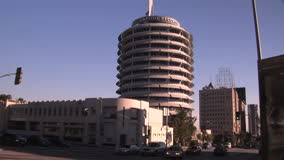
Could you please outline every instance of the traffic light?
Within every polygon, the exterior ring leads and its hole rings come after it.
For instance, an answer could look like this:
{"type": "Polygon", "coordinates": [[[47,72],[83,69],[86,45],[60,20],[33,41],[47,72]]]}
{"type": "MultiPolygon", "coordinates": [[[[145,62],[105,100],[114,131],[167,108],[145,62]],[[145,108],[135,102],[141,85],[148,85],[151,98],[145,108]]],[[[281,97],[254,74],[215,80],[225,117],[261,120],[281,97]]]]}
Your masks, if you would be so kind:
{"type": "Polygon", "coordinates": [[[20,67],[18,67],[16,71],[14,84],[17,85],[21,83],[22,75],[22,68],[20,67]]]}
{"type": "Polygon", "coordinates": [[[240,112],[236,112],[236,120],[240,120],[240,112]]]}

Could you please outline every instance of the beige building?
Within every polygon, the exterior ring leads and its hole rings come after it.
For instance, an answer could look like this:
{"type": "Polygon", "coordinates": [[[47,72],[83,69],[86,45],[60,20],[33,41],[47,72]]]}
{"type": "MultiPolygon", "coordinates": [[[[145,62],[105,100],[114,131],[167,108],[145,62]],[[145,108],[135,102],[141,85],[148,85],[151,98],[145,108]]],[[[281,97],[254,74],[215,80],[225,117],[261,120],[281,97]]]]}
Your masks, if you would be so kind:
{"type": "Polygon", "coordinates": [[[242,112],[242,107],[244,110],[244,102],[239,100],[241,99],[238,94],[237,89],[233,88],[214,88],[211,83],[199,91],[199,103],[200,110],[199,108],[200,116],[200,128],[204,128],[212,130],[212,135],[218,135],[222,134],[222,135],[230,137],[234,134],[237,134],[241,132],[241,125],[242,119],[246,119],[242,116],[241,120],[236,120],[236,112],[242,112]]]}
{"type": "MultiPolygon", "coordinates": [[[[58,136],[60,139],[87,144],[105,145],[109,145],[118,147],[124,144],[134,144],[141,145],[153,141],[161,141],[166,142],[166,131],[168,134],[168,139],[173,139],[173,129],[162,125],[163,111],[149,107],[149,103],[144,101],[124,98],[108,98],[104,99],[96,98],[87,98],[89,99],[74,101],[57,101],[35,102],[30,102],[26,104],[21,104],[9,105],[4,109],[7,117],[6,125],[2,125],[2,129],[7,132],[25,135],[58,136]]],[[[167,144],[172,145],[172,141],[167,144]]],[[[4,123],[4,119],[0,120],[4,123]]]]}
{"type": "Polygon", "coordinates": [[[163,109],[164,108],[169,108],[172,110],[177,107],[191,108],[190,103],[194,102],[191,97],[193,93],[192,89],[193,85],[192,81],[193,77],[193,66],[192,35],[183,28],[180,25],[178,21],[172,18],[163,16],[147,16],[136,19],[132,24],[132,26],[119,35],[118,65],[117,70],[120,72],[116,75],[119,80],[116,84],[120,87],[116,92],[122,96],[119,97],[138,99],[148,101],[151,107],[163,109]]]}

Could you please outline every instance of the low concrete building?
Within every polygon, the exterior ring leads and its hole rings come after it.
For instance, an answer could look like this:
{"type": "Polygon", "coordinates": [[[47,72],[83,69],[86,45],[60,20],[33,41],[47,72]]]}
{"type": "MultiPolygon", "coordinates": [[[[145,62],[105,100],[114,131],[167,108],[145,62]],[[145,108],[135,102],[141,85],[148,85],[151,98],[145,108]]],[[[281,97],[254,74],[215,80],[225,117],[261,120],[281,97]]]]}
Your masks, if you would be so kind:
{"type": "MultiPolygon", "coordinates": [[[[8,115],[7,118],[6,131],[9,132],[24,135],[58,136],[60,139],[65,140],[75,141],[86,144],[107,145],[119,147],[120,145],[129,144],[137,144],[138,146],[153,141],[161,141],[166,142],[166,132],[168,132],[168,139],[173,139],[173,129],[165,126],[163,126],[163,111],[149,107],[149,103],[145,101],[123,98],[107,98],[103,99],[99,98],[88,98],[84,100],[72,101],[57,101],[35,102],[30,102],[26,104],[20,104],[10,105],[4,109],[8,115]]],[[[167,143],[172,146],[172,141],[167,143]]]]}
{"type": "Polygon", "coordinates": [[[5,100],[7,101],[0,101],[0,135],[6,131],[7,127],[8,116],[8,112],[7,108],[10,104],[11,105],[17,104],[17,101],[9,100],[5,100]]]}

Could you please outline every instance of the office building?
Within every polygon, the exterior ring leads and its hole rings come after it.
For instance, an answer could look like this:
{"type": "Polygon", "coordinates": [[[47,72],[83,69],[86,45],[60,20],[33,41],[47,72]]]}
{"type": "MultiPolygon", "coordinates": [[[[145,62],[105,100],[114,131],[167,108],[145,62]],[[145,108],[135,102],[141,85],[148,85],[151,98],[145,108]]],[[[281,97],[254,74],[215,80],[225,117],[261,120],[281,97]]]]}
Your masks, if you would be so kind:
{"type": "Polygon", "coordinates": [[[212,135],[222,135],[226,137],[232,138],[232,135],[239,134],[242,130],[242,121],[246,118],[241,116],[239,121],[236,118],[236,112],[244,112],[244,102],[239,99],[243,99],[238,93],[237,88],[214,88],[211,82],[209,85],[204,87],[203,89],[199,91],[199,96],[200,128],[203,129],[208,129],[212,130],[212,135]]]}
{"type": "Polygon", "coordinates": [[[146,16],[135,20],[130,28],[127,29],[119,35],[118,54],[118,65],[117,70],[120,72],[116,75],[119,80],[116,84],[120,87],[117,91],[121,98],[130,98],[148,101],[150,106],[150,107],[162,109],[165,108],[169,108],[173,110],[180,107],[191,108],[190,104],[194,101],[191,97],[193,93],[192,89],[193,85],[192,78],[193,80],[193,66],[192,35],[180,26],[179,22],[173,18],[162,16],[146,16]]]}
{"type": "Polygon", "coordinates": [[[70,101],[56,101],[34,102],[30,102],[26,104],[20,104],[8,105],[5,107],[1,107],[1,114],[6,113],[5,120],[2,116],[0,121],[5,123],[0,130],[11,133],[28,136],[32,135],[47,136],[54,136],[58,137],[62,140],[67,141],[86,144],[93,144],[98,146],[102,145],[106,145],[118,147],[125,144],[136,144],[140,146],[152,141],[161,141],[166,142],[166,138],[168,141],[168,145],[173,145],[173,129],[169,127],[163,126],[163,111],[149,107],[149,103],[144,101],[124,98],[108,98],[104,99],[98,98],[89,98],[84,100],[70,101]]]}

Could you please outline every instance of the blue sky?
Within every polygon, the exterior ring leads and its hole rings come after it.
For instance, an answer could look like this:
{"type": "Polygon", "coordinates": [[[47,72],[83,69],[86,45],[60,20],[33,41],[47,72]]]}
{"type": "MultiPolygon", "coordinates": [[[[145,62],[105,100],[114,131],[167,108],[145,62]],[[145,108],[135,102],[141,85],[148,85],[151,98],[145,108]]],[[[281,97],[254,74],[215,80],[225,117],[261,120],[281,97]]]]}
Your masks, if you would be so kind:
{"type": "MultiPolygon", "coordinates": [[[[83,99],[93,97],[118,97],[115,92],[117,89],[116,82],[117,51],[118,35],[129,27],[134,19],[144,16],[147,10],[148,0],[142,0],[23,0],[0,0],[0,51],[1,57],[0,74],[15,72],[17,67],[23,67],[23,83],[17,86],[13,85],[14,77],[0,78],[0,93],[10,94],[15,98],[21,97],[29,101],[54,100],[64,100],[83,99]]],[[[193,105],[196,115],[198,112],[198,91],[212,80],[214,84],[218,68],[227,67],[231,69],[234,77],[236,87],[247,87],[247,104],[258,103],[257,58],[251,0],[155,0],[154,14],[173,17],[179,21],[182,27],[189,31],[194,37],[194,65],[195,85],[193,89],[196,94],[192,97],[197,101],[193,105]]],[[[284,23],[283,19],[284,11],[284,0],[257,0],[263,54],[264,58],[284,54],[284,23]]]]}

